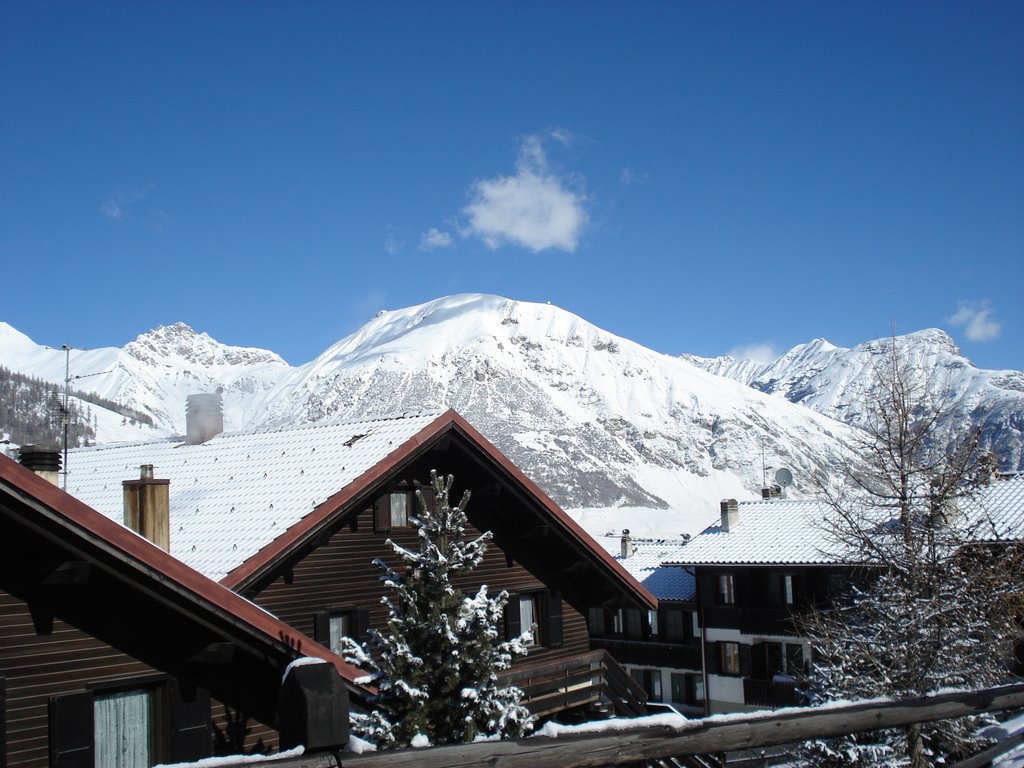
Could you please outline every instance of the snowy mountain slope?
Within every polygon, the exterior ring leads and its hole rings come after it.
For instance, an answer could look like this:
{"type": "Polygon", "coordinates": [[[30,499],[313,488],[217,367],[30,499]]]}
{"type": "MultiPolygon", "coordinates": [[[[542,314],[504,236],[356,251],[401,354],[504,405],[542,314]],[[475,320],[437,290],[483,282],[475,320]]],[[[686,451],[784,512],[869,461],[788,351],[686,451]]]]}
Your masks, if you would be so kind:
{"type": "Polygon", "coordinates": [[[751,496],[762,482],[762,448],[772,466],[790,466],[805,490],[837,464],[850,430],[830,420],[608,333],[557,307],[473,294],[444,298],[404,310],[384,313],[313,361],[293,371],[268,401],[259,423],[270,428],[300,421],[371,416],[422,408],[455,407],[564,506],[597,508],[621,506],[690,508],[705,522],[723,496],[751,496]]]}
{"type": "MultiPolygon", "coordinates": [[[[248,425],[253,407],[291,368],[278,356],[265,350],[241,348],[223,345],[181,323],[161,327],[141,335],[123,348],[71,349],[69,361],[63,350],[38,345],[6,323],[0,322],[0,363],[12,369],[44,379],[63,389],[66,367],[70,361],[71,388],[91,392],[152,416],[157,428],[148,435],[183,433],[185,428],[185,399],[187,395],[224,389],[225,428],[236,429],[248,425]]],[[[103,443],[148,436],[130,425],[121,425],[122,416],[94,407],[97,417],[97,439],[103,443]]]]}
{"type": "MultiPolygon", "coordinates": [[[[1022,439],[1024,432],[1024,373],[1017,371],[997,371],[978,369],[963,355],[948,334],[937,328],[896,337],[897,353],[919,376],[920,386],[927,389],[931,398],[947,398],[949,413],[945,427],[955,433],[961,434],[980,428],[983,446],[996,452],[1003,470],[1024,470],[1022,439]]],[[[806,406],[818,412],[852,425],[864,424],[864,403],[870,395],[874,366],[882,364],[891,353],[893,340],[885,337],[849,349],[837,347],[822,339],[799,345],[771,363],[763,364],[728,357],[712,358],[684,357],[689,361],[710,372],[736,380],[756,389],[806,406]]]]}

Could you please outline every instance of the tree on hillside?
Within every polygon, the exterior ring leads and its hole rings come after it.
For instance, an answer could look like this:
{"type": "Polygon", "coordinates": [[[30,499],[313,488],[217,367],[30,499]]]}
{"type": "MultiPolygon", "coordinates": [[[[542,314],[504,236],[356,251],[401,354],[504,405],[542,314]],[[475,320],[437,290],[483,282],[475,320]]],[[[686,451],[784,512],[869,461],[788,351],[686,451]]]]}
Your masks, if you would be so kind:
{"type": "MultiPolygon", "coordinates": [[[[944,688],[980,688],[1005,679],[1021,615],[1020,546],[1011,542],[992,543],[992,521],[975,514],[971,499],[996,470],[992,457],[979,450],[975,435],[952,441],[939,431],[948,398],[931,382],[902,365],[895,337],[885,363],[874,370],[880,386],[875,388],[862,448],[868,464],[851,471],[843,488],[827,491],[831,519],[825,523],[834,551],[860,564],[856,577],[831,607],[810,612],[800,620],[802,632],[811,639],[814,662],[805,684],[815,703],[882,696],[903,697],[926,695],[944,688]]],[[[983,717],[970,717],[804,744],[804,758],[813,766],[906,766],[920,768],[976,751],[983,717]]]]}
{"type": "Polygon", "coordinates": [[[474,569],[482,561],[489,532],[469,541],[465,540],[467,491],[456,507],[448,503],[454,477],[440,478],[432,471],[433,509],[429,509],[422,492],[416,492],[420,514],[410,520],[418,532],[419,551],[413,551],[387,541],[405,567],[400,573],[379,559],[383,582],[392,592],[382,599],[389,612],[387,631],[370,630],[370,640],[361,646],[348,639],[344,644],[345,659],[370,672],[369,682],[378,689],[371,715],[353,721],[354,731],[382,748],[402,748],[425,738],[432,744],[468,742],[478,737],[516,738],[526,733],[533,723],[529,711],[518,703],[523,694],[518,688],[499,686],[497,673],[509,667],[515,657],[525,655],[528,634],[501,642],[497,627],[502,618],[508,593],[490,597],[485,584],[474,596],[464,595],[451,580],[474,569]]]}

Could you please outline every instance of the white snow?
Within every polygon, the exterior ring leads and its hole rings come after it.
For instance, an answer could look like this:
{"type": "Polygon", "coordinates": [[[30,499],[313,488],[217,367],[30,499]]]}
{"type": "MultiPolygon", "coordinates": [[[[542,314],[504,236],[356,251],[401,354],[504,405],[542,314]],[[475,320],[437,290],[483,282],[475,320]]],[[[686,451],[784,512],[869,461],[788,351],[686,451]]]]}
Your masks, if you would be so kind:
{"type": "Polygon", "coordinates": [[[154,768],[219,768],[223,766],[242,764],[262,763],[300,757],[304,754],[305,749],[302,745],[292,749],[283,751],[273,755],[255,754],[246,754],[205,758],[194,762],[166,764],[160,764],[154,768]]]}

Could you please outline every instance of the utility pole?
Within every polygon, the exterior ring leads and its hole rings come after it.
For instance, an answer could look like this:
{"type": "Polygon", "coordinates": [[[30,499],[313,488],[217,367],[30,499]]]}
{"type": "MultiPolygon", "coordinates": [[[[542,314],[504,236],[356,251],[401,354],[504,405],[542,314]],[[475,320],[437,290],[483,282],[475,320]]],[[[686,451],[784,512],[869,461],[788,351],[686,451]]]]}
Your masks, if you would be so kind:
{"type": "Polygon", "coordinates": [[[70,352],[72,348],[66,343],[61,346],[66,355],[65,383],[62,414],[63,440],[63,461],[62,465],[63,475],[63,490],[67,491],[68,463],[69,402],[70,372],[70,352]]]}

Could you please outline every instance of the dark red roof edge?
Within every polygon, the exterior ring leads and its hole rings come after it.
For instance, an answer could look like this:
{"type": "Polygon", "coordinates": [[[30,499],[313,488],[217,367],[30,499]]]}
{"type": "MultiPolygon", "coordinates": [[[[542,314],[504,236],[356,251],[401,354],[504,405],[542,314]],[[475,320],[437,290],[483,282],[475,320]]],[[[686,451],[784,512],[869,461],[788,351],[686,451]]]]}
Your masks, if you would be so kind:
{"type": "Polygon", "coordinates": [[[496,447],[457,412],[449,409],[350,483],[331,496],[310,513],[226,575],[221,583],[231,588],[244,584],[271,565],[314,532],[340,509],[371,489],[383,474],[412,456],[423,446],[448,431],[457,430],[484,452],[528,491],[563,529],[581,546],[589,551],[613,573],[627,591],[632,594],[642,603],[653,609],[658,605],[657,599],[645,588],[556,503],[549,497],[496,447]]]}
{"type": "Polygon", "coordinates": [[[59,524],[72,535],[122,554],[122,559],[135,571],[134,578],[152,581],[184,594],[202,611],[208,611],[234,620],[252,631],[257,638],[274,647],[286,646],[295,650],[296,655],[317,657],[333,664],[344,680],[366,691],[354,681],[365,674],[310,638],[224,586],[203,575],[127,528],[113,521],[9,458],[0,455],[0,482],[9,486],[11,495],[29,499],[45,507],[59,524]]]}

